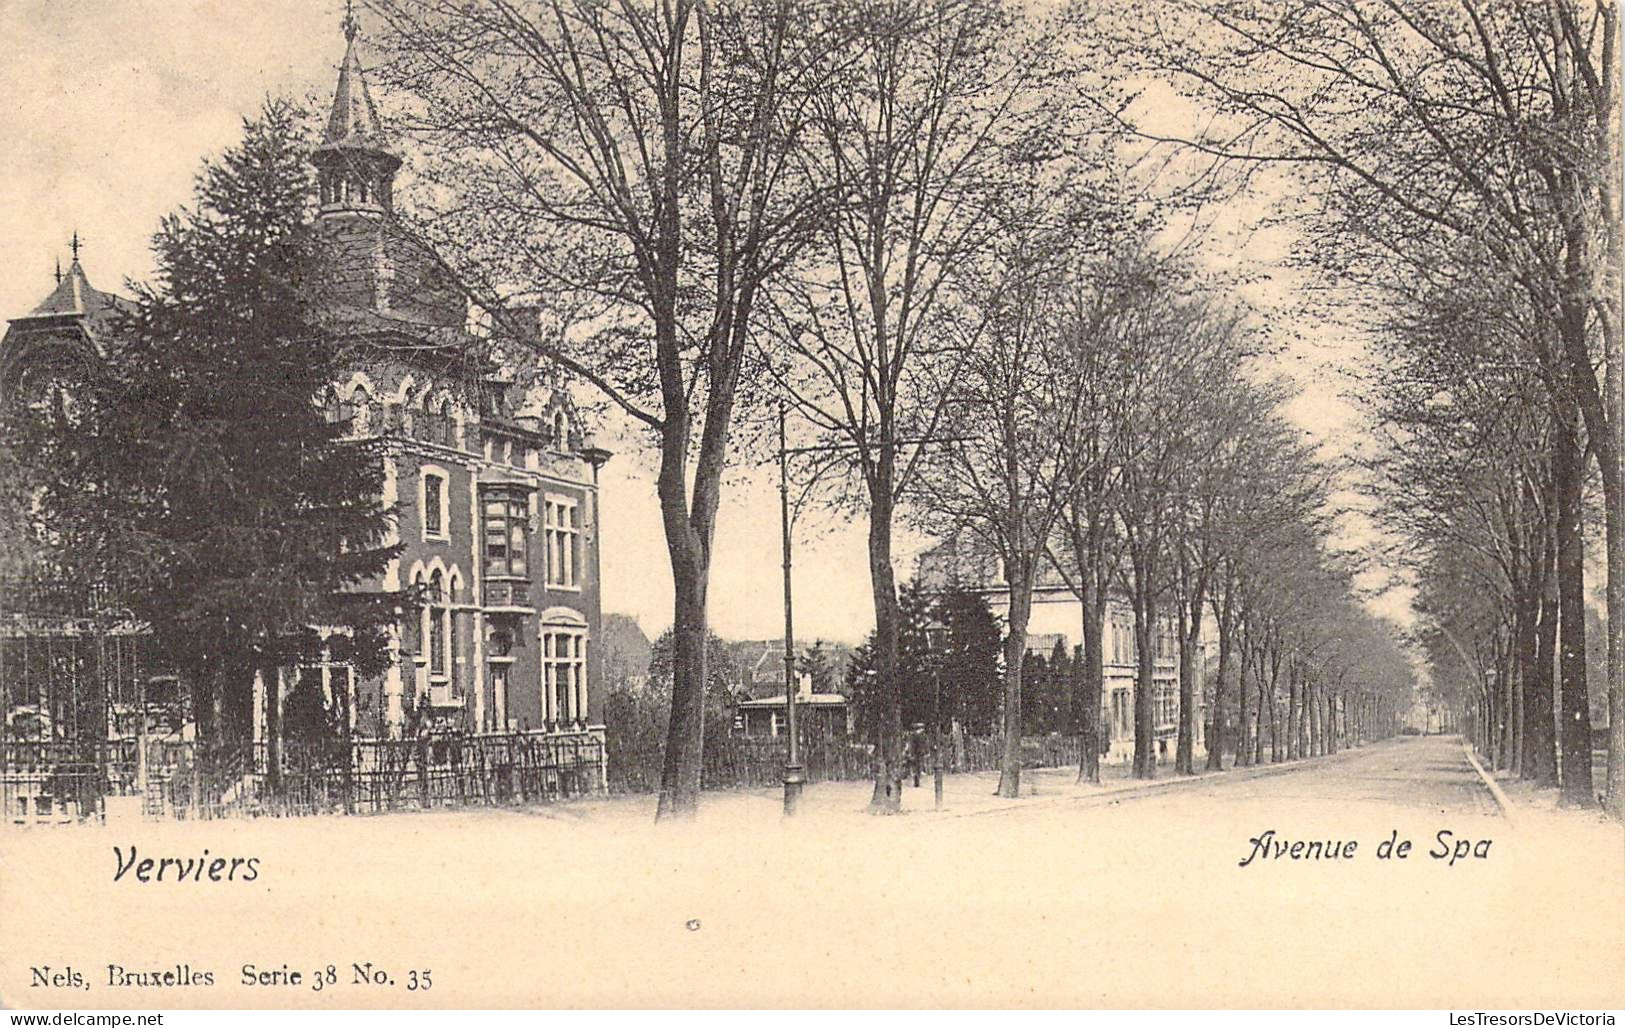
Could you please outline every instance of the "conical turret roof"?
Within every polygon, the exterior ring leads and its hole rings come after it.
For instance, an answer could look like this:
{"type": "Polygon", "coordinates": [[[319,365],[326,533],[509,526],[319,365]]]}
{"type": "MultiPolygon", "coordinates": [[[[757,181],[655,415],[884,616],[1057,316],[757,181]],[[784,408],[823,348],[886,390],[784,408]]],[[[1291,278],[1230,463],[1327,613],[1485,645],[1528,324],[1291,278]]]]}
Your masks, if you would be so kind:
{"type": "Polygon", "coordinates": [[[346,25],[347,47],[340,70],[329,120],[322,141],[322,149],[360,149],[388,152],[377,110],[368,90],[358,51],[357,37],[354,22],[346,25]]]}
{"type": "Polygon", "coordinates": [[[98,319],[116,309],[129,306],[129,302],[114,294],[99,290],[91,285],[79,261],[75,258],[47,297],[27,314],[20,318],[11,319],[14,323],[42,319],[73,317],[98,319]]]}
{"type": "Polygon", "coordinates": [[[51,293],[24,317],[33,318],[85,315],[89,312],[93,303],[99,309],[101,304],[92,299],[100,296],[90,284],[78,260],[74,260],[51,293]]]}

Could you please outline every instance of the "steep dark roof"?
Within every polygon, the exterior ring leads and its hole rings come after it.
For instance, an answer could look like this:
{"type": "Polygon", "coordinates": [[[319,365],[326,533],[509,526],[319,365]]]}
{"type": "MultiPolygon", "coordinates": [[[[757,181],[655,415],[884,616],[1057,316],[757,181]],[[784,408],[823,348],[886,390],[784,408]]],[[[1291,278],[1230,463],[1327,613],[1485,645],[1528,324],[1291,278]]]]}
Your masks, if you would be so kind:
{"type": "Polygon", "coordinates": [[[49,295],[28,314],[11,320],[11,324],[19,329],[33,327],[38,324],[67,319],[80,320],[94,335],[120,311],[133,309],[133,302],[115,294],[96,289],[89,281],[79,262],[75,259],[49,295]]]}
{"type": "Polygon", "coordinates": [[[322,149],[361,149],[388,152],[377,110],[369,93],[360,61],[355,36],[350,33],[335,92],[332,109],[322,142],[322,149]]]}

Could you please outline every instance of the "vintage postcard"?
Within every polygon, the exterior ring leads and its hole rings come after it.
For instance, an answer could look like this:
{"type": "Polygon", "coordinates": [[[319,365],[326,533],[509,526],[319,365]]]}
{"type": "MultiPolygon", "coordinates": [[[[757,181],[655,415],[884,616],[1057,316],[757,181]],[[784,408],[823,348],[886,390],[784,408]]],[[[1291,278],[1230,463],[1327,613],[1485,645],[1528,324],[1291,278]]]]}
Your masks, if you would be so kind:
{"type": "Polygon", "coordinates": [[[1537,1012],[1526,1024],[1611,1024],[1625,1001],[1625,344],[1622,340],[1620,25],[1615,0],[1146,0],[9,0],[0,7],[0,138],[0,779],[0,1005],[10,1010],[740,1008],[1367,1009],[1537,1012]]]}

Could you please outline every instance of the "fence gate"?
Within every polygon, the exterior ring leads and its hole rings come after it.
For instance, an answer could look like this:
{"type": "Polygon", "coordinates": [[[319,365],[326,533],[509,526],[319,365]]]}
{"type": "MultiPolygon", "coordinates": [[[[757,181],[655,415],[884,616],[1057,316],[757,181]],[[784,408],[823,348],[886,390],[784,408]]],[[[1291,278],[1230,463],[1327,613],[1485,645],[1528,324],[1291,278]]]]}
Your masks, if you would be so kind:
{"type": "Polygon", "coordinates": [[[91,592],[35,583],[0,582],[0,825],[74,822],[103,816],[107,795],[132,795],[136,790],[138,713],[145,705],[142,659],[145,635],[127,619],[96,612],[91,592]]]}

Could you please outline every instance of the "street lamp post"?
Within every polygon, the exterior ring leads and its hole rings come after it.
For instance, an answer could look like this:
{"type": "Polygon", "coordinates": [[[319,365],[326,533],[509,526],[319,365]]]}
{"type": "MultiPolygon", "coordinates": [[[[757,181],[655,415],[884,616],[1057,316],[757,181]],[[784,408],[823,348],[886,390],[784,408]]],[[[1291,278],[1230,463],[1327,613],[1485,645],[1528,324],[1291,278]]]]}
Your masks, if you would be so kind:
{"type": "Polygon", "coordinates": [[[800,761],[796,693],[793,620],[792,611],[792,562],[791,523],[788,493],[787,462],[785,427],[785,408],[781,399],[778,410],[779,448],[784,607],[784,651],[786,723],[789,738],[784,773],[784,791],[783,808],[785,816],[794,816],[797,812],[804,782],[803,767],[800,761]]]}
{"type": "MultiPolygon", "coordinates": [[[[794,686],[795,668],[792,604],[791,526],[793,522],[788,486],[787,457],[792,454],[860,452],[864,447],[861,442],[809,446],[789,449],[786,442],[786,407],[782,397],[778,405],[778,425],[779,435],[778,458],[780,480],[785,630],[784,634],[786,683],[786,721],[789,737],[784,774],[784,814],[792,817],[796,812],[805,779],[800,758],[797,725],[797,705],[794,686]]],[[[954,437],[889,440],[883,444],[890,447],[938,442],[970,441],[971,437],[954,437]]],[[[939,804],[941,788],[938,784],[939,804]]]]}
{"type": "Polygon", "coordinates": [[[934,692],[931,742],[932,746],[934,789],[934,809],[940,811],[943,805],[944,775],[942,752],[942,698],[941,665],[945,641],[937,636],[938,645],[933,646],[933,688],[934,692]]]}

